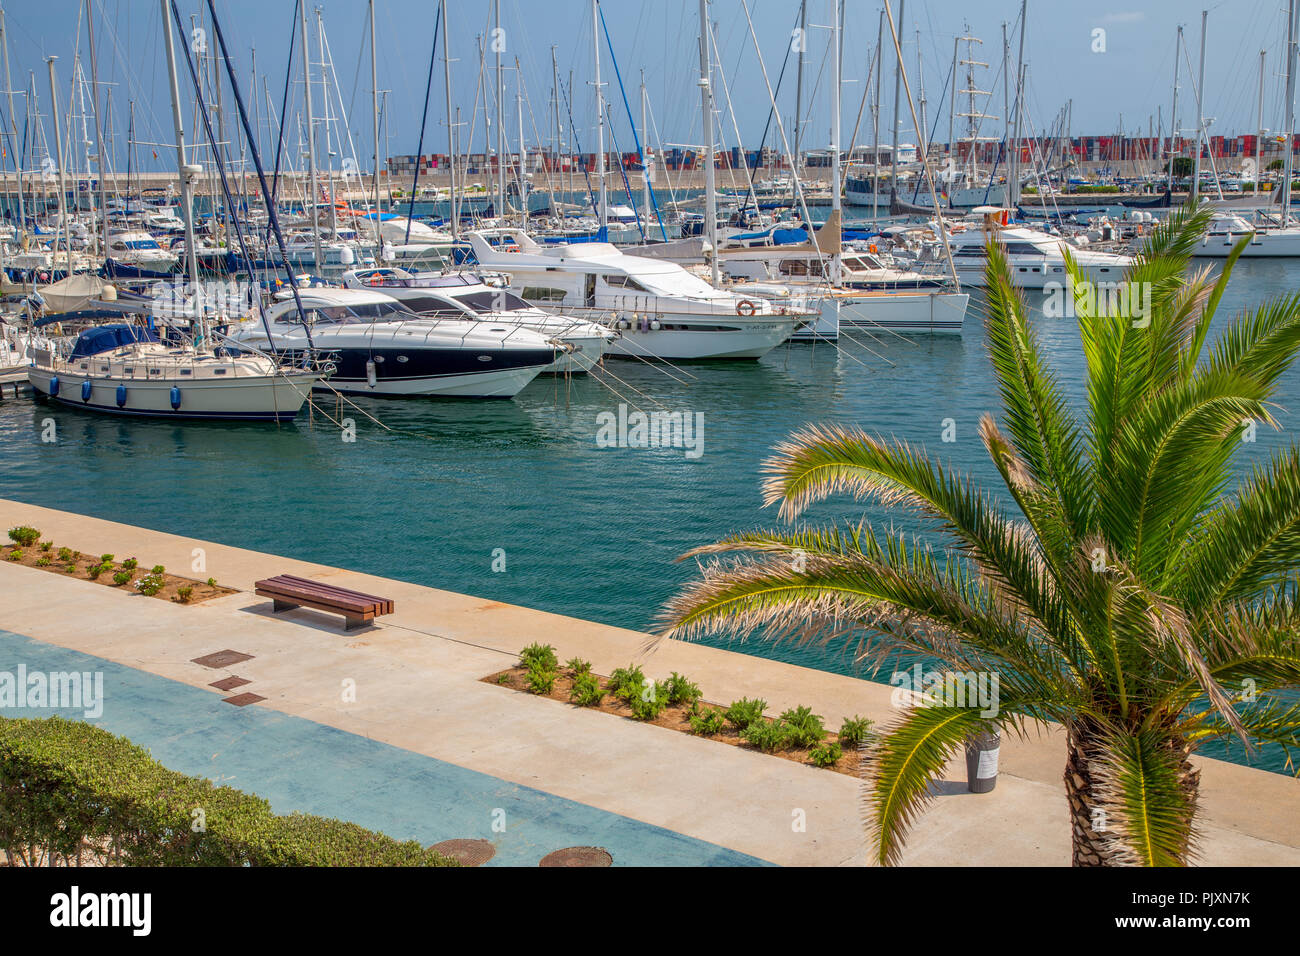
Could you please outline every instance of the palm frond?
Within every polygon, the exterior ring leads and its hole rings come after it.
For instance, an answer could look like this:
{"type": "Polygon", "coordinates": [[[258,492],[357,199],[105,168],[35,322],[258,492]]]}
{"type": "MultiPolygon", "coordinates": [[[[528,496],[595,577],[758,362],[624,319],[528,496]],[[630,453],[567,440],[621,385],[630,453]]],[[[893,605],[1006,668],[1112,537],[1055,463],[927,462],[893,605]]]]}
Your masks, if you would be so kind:
{"type": "Polygon", "coordinates": [[[1112,728],[1101,740],[1097,753],[1090,761],[1097,803],[1093,814],[1104,814],[1105,827],[1094,826],[1113,859],[1125,864],[1145,866],[1178,866],[1186,862],[1196,837],[1193,823],[1196,806],[1196,790],[1188,781],[1185,756],[1175,736],[1153,731],[1130,732],[1112,728]]]}

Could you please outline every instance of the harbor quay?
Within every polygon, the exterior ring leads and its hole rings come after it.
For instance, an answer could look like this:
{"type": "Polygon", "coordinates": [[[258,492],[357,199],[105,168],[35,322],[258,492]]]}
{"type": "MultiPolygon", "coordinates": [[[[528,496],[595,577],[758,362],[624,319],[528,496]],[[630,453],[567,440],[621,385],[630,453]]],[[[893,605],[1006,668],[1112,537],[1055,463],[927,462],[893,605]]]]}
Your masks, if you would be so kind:
{"type": "MultiPolygon", "coordinates": [[[[674,639],[655,643],[643,633],[423,586],[0,498],[0,523],[38,528],[44,539],[91,554],[135,555],[141,564],[217,581],[228,593],[193,604],[170,602],[8,561],[0,561],[0,672],[100,674],[102,700],[67,717],[88,720],[145,748],[165,766],[267,798],[277,814],[301,811],[332,816],[426,845],[459,839],[488,841],[495,852],[488,865],[535,865],[547,854],[570,847],[602,847],[617,865],[862,865],[868,860],[861,806],[863,782],[855,777],[484,682],[512,665],[526,644],[550,643],[560,658],[584,657],[600,675],[635,662],[654,680],[678,671],[698,683],[707,701],[764,698],[770,713],[807,703],[831,725],[858,713],[887,726],[897,714],[895,687],[674,639]],[[278,575],[292,575],[388,598],[394,611],[362,627],[347,629],[338,617],[307,608],[276,612],[254,583],[278,575]]],[[[910,838],[901,862],[916,866],[1066,866],[1070,861],[1069,813],[1061,782],[1065,748],[1062,732],[1032,733],[1002,743],[997,785],[991,793],[969,793],[963,759],[949,765],[910,838]]],[[[1200,865],[1300,865],[1300,782],[1289,776],[1193,755],[1200,778],[1200,865]]],[[[0,716],[39,716],[34,711],[0,708],[0,716]]]]}

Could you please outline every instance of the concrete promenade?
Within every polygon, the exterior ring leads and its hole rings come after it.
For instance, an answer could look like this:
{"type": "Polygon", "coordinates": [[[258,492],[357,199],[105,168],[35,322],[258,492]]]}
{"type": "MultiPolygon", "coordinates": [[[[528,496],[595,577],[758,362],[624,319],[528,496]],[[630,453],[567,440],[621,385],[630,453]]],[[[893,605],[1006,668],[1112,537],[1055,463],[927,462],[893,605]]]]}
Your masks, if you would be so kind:
{"type": "MultiPolygon", "coordinates": [[[[561,659],[587,657],[601,674],[636,659],[653,679],[678,670],[699,684],[710,701],[763,696],[773,711],[808,703],[832,727],[856,712],[887,723],[893,714],[887,686],[693,644],[665,642],[646,658],[643,634],[467,596],[0,499],[0,529],[25,524],[40,528],[44,539],[88,553],[112,552],[195,577],[211,576],[240,593],[185,607],[0,561],[0,671],[12,668],[25,653],[50,670],[65,656],[68,669],[90,667],[79,654],[111,662],[121,687],[131,686],[131,715],[105,702],[105,727],[134,737],[167,764],[268,796],[277,811],[322,808],[405,838],[493,837],[491,813],[502,806],[502,781],[522,806],[550,799],[548,840],[518,833],[501,841],[502,862],[529,863],[564,836],[574,845],[611,845],[616,862],[858,864],[867,861],[855,778],[485,684],[479,679],[512,663],[521,647],[535,640],[555,644],[561,659]],[[290,572],[393,598],[397,611],[375,627],[343,634],[341,618],[304,609],[272,617],[269,602],[252,594],[255,579],[290,572]],[[210,683],[230,675],[251,682],[234,690],[266,698],[243,709],[224,704],[210,683]],[[217,672],[191,660],[226,648],[253,657],[217,672]],[[387,796],[377,768],[420,760],[387,796]],[[190,574],[193,549],[203,548],[207,571],[190,574]],[[243,740],[240,761],[228,755],[243,740]]],[[[1066,865],[1069,861],[1068,821],[1062,784],[1063,746],[1060,733],[1003,742],[999,786],[989,796],[966,793],[963,764],[950,766],[934,801],[913,830],[903,862],[914,865],[1066,865]]],[[[1300,780],[1197,757],[1202,773],[1202,863],[1221,865],[1300,865],[1300,780]]]]}

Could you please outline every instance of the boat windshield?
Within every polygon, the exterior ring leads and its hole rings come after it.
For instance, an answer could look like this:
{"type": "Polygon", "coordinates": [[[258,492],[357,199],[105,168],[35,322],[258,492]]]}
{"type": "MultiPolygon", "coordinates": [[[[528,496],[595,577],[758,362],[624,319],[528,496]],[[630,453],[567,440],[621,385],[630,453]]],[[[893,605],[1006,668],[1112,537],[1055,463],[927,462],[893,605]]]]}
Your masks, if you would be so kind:
{"type": "Polygon", "coordinates": [[[467,306],[478,314],[532,309],[530,305],[520,297],[510,292],[500,289],[487,291],[473,292],[453,296],[457,301],[467,306]]]}
{"type": "MultiPolygon", "coordinates": [[[[333,306],[314,306],[305,309],[308,319],[315,324],[349,324],[368,323],[380,321],[403,321],[417,318],[410,310],[399,302],[376,302],[333,306]]],[[[296,322],[296,312],[290,311],[280,321],[296,322]]]]}

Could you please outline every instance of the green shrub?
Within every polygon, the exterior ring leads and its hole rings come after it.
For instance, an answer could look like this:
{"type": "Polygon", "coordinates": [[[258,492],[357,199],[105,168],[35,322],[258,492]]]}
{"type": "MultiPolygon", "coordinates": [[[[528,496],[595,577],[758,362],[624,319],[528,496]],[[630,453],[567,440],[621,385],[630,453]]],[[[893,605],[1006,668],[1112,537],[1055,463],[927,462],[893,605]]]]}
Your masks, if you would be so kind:
{"type": "Polygon", "coordinates": [[[160,565],[155,565],[151,570],[151,574],[160,576],[164,574],[165,570],[164,566],[160,565]]]}
{"type": "Polygon", "coordinates": [[[752,722],[741,732],[742,739],[764,752],[773,752],[789,749],[792,745],[792,728],[782,720],[768,721],[759,719],[752,722]]]}
{"type": "MultiPolygon", "coordinates": [[[[87,574],[91,580],[96,580],[105,570],[111,570],[111,565],[107,564],[96,564],[90,566],[87,570],[87,574]]],[[[75,565],[70,565],[70,567],[75,567],[75,565]]]]}
{"type": "Polygon", "coordinates": [[[646,683],[646,680],[641,668],[629,664],[627,668],[616,668],[610,676],[607,687],[608,691],[617,698],[627,700],[631,695],[640,694],[646,683]]]}
{"type": "Polygon", "coordinates": [[[217,587],[217,582],[214,577],[209,577],[205,583],[210,587],[217,587]]]}
{"type": "Polygon", "coordinates": [[[7,554],[7,559],[11,561],[19,561],[23,558],[24,554],[21,548],[15,548],[7,554]]]}
{"type": "Polygon", "coordinates": [[[192,600],[193,590],[193,585],[186,585],[178,588],[175,598],[178,603],[188,603],[192,600]]]}
{"type": "Polygon", "coordinates": [[[122,562],[122,569],[129,571],[134,571],[138,566],[137,558],[131,557],[122,562]]]}
{"type": "Polygon", "coordinates": [[[820,716],[812,713],[811,708],[802,706],[782,712],[779,719],[789,727],[791,745],[801,747],[810,747],[821,742],[826,735],[826,731],[820,716]]]}
{"type": "Polygon", "coordinates": [[[71,549],[66,547],[60,547],[58,551],[58,559],[62,562],[70,562],[73,558],[73,553],[71,549]]]}
{"type": "Polygon", "coordinates": [[[115,586],[122,586],[130,582],[133,576],[133,572],[128,570],[114,572],[113,579],[115,586]]]}
{"type": "Polygon", "coordinates": [[[546,695],[552,692],[558,675],[556,671],[535,664],[528,667],[526,678],[529,691],[534,694],[546,695]]]}
{"type": "Polygon", "coordinates": [[[553,646],[549,644],[543,645],[536,642],[522,649],[519,659],[519,666],[530,669],[536,666],[545,670],[554,671],[558,669],[558,660],[553,646]]]}
{"type": "Polygon", "coordinates": [[[627,698],[632,710],[632,717],[637,720],[648,721],[656,719],[670,703],[670,687],[667,681],[647,685],[643,685],[639,692],[634,694],[627,698]]]}
{"type": "Polygon", "coordinates": [[[155,573],[150,573],[136,582],[136,588],[143,594],[147,596],[154,596],[162,590],[165,585],[165,580],[161,574],[155,573]]]}
{"type": "Polygon", "coordinates": [[[833,765],[843,757],[843,751],[841,745],[837,742],[823,742],[811,749],[809,755],[812,762],[819,767],[828,767],[833,765]]]}
{"type": "Polygon", "coordinates": [[[588,672],[583,672],[576,676],[570,692],[570,701],[581,707],[597,706],[604,697],[605,692],[596,676],[588,672]]]}
{"type": "Polygon", "coordinates": [[[743,731],[752,723],[761,719],[767,704],[766,700],[742,698],[742,699],[732,702],[725,712],[726,719],[736,730],[743,731]]]}
{"type": "Polygon", "coordinates": [[[112,564],[114,558],[114,554],[104,554],[100,556],[100,563],[107,565],[112,564]]]}
{"type": "Polygon", "coordinates": [[[877,736],[873,730],[874,721],[856,714],[854,717],[844,719],[837,735],[842,743],[850,745],[860,745],[868,743],[877,736]]]}
{"type": "Polygon", "coordinates": [[[31,547],[39,542],[41,534],[39,530],[28,526],[20,526],[9,529],[8,536],[13,542],[21,547],[31,547]]]}
{"type": "Polygon", "coordinates": [[[50,558],[47,556],[42,556],[35,562],[37,567],[47,567],[52,563],[50,558]]]}
{"type": "Polygon", "coordinates": [[[52,547],[52,541],[45,541],[40,544],[40,550],[43,552],[47,552],[51,551],[52,547]]]}
{"type": "Polygon", "coordinates": [[[68,573],[75,573],[78,569],[78,565],[74,562],[68,562],[65,566],[64,570],[68,573]]]}
{"type": "Polygon", "coordinates": [[[726,720],[724,712],[718,708],[710,708],[691,714],[689,719],[691,732],[698,735],[711,736],[718,734],[723,730],[726,720]]]}
{"type": "Polygon", "coordinates": [[[575,657],[565,663],[565,669],[575,676],[583,674],[590,674],[592,667],[591,662],[575,657]]]}
{"type": "Polygon", "coordinates": [[[348,822],[302,814],[274,816],[266,799],[167,769],[130,741],[83,722],[53,717],[44,719],[0,719],[0,846],[19,864],[73,865],[87,858],[102,865],[155,866],[454,866],[459,864],[411,841],[402,842],[348,822]],[[203,810],[204,828],[193,828],[194,810],[203,810]]]}
{"type": "Polygon", "coordinates": [[[669,701],[673,704],[680,704],[693,705],[700,700],[702,695],[698,686],[688,680],[683,676],[674,671],[666,682],[669,689],[669,701]]]}

